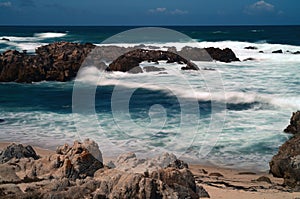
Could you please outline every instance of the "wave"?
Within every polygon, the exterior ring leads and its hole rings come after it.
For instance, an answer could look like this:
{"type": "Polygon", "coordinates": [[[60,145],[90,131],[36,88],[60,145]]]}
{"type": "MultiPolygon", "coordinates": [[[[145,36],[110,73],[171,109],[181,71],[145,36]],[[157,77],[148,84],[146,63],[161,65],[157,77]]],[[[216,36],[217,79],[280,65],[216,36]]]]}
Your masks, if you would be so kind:
{"type": "Polygon", "coordinates": [[[34,36],[37,37],[44,39],[49,38],[53,38],[64,37],[68,34],[66,33],[60,33],[50,32],[47,32],[43,33],[35,33],[34,36]]]}
{"type": "Polygon", "coordinates": [[[170,70],[166,70],[168,74],[151,73],[129,74],[120,72],[104,73],[103,71],[99,71],[96,67],[86,67],[80,71],[77,77],[76,81],[102,86],[114,86],[132,89],[136,89],[140,88],[145,89],[164,92],[168,95],[174,95],[182,99],[191,100],[195,100],[202,102],[214,101],[218,103],[226,103],[229,109],[235,110],[256,109],[269,109],[273,107],[288,109],[292,111],[300,108],[300,97],[280,95],[251,92],[229,91],[223,90],[220,92],[213,93],[207,92],[205,88],[196,89],[200,81],[190,78],[191,74],[187,74],[183,77],[179,77],[183,81],[182,86],[178,82],[178,76],[170,70]]]}

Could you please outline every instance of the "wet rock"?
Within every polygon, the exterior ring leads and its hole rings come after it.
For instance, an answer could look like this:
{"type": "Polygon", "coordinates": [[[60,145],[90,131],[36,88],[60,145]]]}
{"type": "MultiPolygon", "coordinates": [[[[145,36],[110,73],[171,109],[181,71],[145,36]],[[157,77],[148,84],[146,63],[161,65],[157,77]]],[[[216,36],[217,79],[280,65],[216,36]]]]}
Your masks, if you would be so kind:
{"type": "Polygon", "coordinates": [[[14,158],[19,159],[24,158],[28,158],[39,159],[39,157],[34,150],[30,145],[24,147],[22,144],[17,144],[13,143],[8,146],[1,152],[0,157],[0,163],[4,163],[14,158]]]}
{"type": "Polygon", "coordinates": [[[259,53],[264,53],[264,51],[259,51],[259,53]]]}
{"type": "Polygon", "coordinates": [[[229,62],[240,61],[236,56],[232,50],[228,48],[223,49],[211,47],[209,48],[205,48],[205,50],[206,50],[213,60],[217,60],[217,61],[229,63],[229,62]]]}
{"type": "Polygon", "coordinates": [[[300,111],[296,111],[298,112],[293,112],[292,116],[290,120],[290,124],[285,128],[287,129],[284,129],[284,132],[294,134],[300,133],[300,111]]]}
{"type": "Polygon", "coordinates": [[[6,121],[4,119],[0,119],[0,123],[4,123],[6,121]]]}
{"type": "MultiPolygon", "coordinates": [[[[122,55],[112,62],[109,66],[108,71],[117,71],[126,72],[130,71],[136,67],[139,67],[139,64],[144,61],[152,62],[156,62],[162,60],[164,60],[168,62],[166,63],[171,63],[186,64],[186,68],[190,70],[199,70],[197,66],[180,56],[172,52],[167,51],[155,50],[151,50],[137,49],[126,53],[122,55]]],[[[136,70],[140,71],[139,69],[136,70]]]]}
{"type": "Polygon", "coordinates": [[[254,61],[256,59],[252,58],[247,58],[242,61],[254,61]]]}
{"type": "Polygon", "coordinates": [[[7,38],[1,38],[1,40],[6,41],[11,41],[7,38]]]}
{"type": "Polygon", "coordinates": [[[300,54],[300,51],[295,51],[297,52],[295,52],[291,53],[296,55],[300,54]]]}
{"type": "Polygon", "coordinates": [[[247,46],[249,47],[245,47],[244,49],[255,50],[259,49],[258,48],[254,46],[247,46]]]}
{"type": "Polygon", "coordinates": [[[279,54],[282,54],[284,52],[281,50],[275,50],[277,51],[273,51],[271,52],[277,54],[275,53],[279,54]]]}
{"type": "Polygon", "coordinates": [[[143,73],[143,71],[141,67],[139,66],[137,66],[133,68],[126,72],[133,74],[143,73]]]}
{"type": "Polygon", "coordinates": [[[91,44],[81,44],[65,42],[57,42],[37,48],[34,55],[23,53],[13,50],[9,50],[0,55],[0,82],[8,82],[12,81],[21,82],[26,82],[28,83],[42,81],[44,80],[49,81],[68,81],[75,77],[83,61],[89,53],[95,46],[91,44]]]}

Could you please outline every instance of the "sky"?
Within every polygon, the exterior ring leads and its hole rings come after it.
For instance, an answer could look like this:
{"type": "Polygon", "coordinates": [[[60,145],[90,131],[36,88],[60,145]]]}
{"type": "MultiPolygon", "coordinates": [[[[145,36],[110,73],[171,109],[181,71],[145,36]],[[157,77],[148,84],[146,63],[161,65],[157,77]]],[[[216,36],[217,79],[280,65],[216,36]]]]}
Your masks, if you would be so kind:
{"type": "Polygon", "coordinates": [[[0,25],[300,25],[300,0],[83,0],[4,0],[0,0],[0,25]]]}

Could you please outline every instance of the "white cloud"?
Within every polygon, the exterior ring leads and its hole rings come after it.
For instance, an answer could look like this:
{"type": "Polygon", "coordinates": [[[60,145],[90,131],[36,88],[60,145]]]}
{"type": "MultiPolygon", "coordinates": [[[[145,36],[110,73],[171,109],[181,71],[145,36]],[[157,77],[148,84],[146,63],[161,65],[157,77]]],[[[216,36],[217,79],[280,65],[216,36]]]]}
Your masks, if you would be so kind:
{"type": "Polygon", "coordinates": [[[181,9],[176,9],[172,11],[170,11],[170,14],[177,15],[183,15],[188,13],[188,11],[180,10],[181,9]]]}
{"type": "Polygon", "coordinates": [[[157,8],[148,10],[150,11],[148,12],[155,13],[162,13],[166,11],[168,9],[160,7],[159,7],[157,8]]]}
{"type": "Polygon", "coordinates": [[[257,1],[257,2],[246,7],[244,12],[247,14],[253,14],[265,12],[274,12],[275,10],[275,6],[263,0],[259,1],[257,1]]]}
{"type": "Polygon", "coordinates": [[[188,13],[188,11],[178,9],[172,10],[168,11],[170,10],[167,10],[167,8],[159,7],[158,8],[147,10],[151,13],[162,13],[166,14],[179,15],[183,15],[188,13]]]}
{"type": "Polygon", "coordinates": [[[5,2],[0,2],[0,7],[11,7],[12,5],[13,4],[9,1],[5,2]]]}

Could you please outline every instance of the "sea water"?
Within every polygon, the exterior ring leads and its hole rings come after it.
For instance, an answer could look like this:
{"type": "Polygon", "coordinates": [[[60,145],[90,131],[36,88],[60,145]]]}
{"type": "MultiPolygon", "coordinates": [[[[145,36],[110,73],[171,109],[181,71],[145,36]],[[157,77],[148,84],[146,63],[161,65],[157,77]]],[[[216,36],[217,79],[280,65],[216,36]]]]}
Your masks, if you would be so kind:
{"type": "MultiPolygon", "coordinates": [[[[87,68],[76,80],[68,82],[41,82],[29,84],[7,83],[0,83],[0,119],[4,120],[0,125],[0,141],[16,141],[40,146],[52,149],[61,144],[88,137],[95,139],[98,143],[105,156],[114,156],[127,151],[133,151],[143,156],[147,156],[166,151],[172,152],[195,162],[211,163],[219,165],[260,170],[267,170],[269,161],[279,148],[290,136],[282,132],[287,125],[292,112],[300,109],[299,81],[300,67],[300,55],[289,53],[300,51],[300,26],[260,26],[258,27],[167,27],[188,35],[195,41],[198,47],[208,47],[231,48],[240,59],[253,58],[255,60],[229,63],[212,62],[210,63],[196,62],[200,68],[212,68],[216,70],[188,71],[180,71],[180,65],[160,62],[159,66],[166,69],[165,73],[158,72],[137,74],[130,74],[118,72],[104,73],[92,66],[87,68]],[[95,89],[91,110],[95,112],[74,112],[74,86],[78,80],[83,86],[92,85],[95,89]],[[207,78],[218,74],[221,78],[223,90],[213,93],[213,102],[211,91],[207,85],[207,78]],[[210,131],[214,118],[219,118],[218,131],[210,131]],[[254,45],[258,50],[248,50],[243,48],[254,45]],[[271,51],[283,49],[283,54],[275,54],[271,51]],[[206,147],[210,151],[201,154],[206,147]],[[224,109],[213,109],[222,106],[224,109]]],[[[134,27],[0,27],[0,38],[5,37],[11,41],[0,40],[0,52],[10,49],[25,50],[29,53],[34,53],[35,48],[55,41],[90,42],[100,45],[102,41],[115,34],[134,27]]],[[[178,49],[191,44],[186,42],[172,43],[154,43],[157,47],[174,46],[178,49]]],[[[141,63],[146,66],[154,63],[141,63]]],[[[124,47],[129,44],[118,44],[124,47]]]]}

